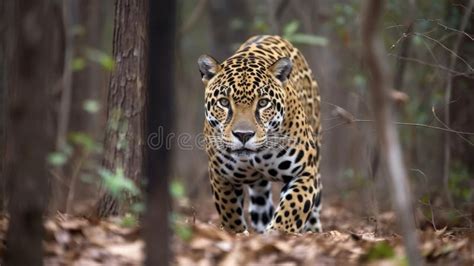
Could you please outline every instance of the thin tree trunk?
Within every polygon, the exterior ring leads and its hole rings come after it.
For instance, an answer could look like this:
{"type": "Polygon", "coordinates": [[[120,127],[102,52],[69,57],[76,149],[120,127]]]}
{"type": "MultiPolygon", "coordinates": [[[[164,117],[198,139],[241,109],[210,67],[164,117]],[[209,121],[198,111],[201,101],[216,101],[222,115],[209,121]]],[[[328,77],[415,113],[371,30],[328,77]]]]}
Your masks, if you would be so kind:
{"type": "MultiPolygon", "coordinates": [[[[148,86],[147,119],[147,136],[157,132],[159,126],[163,129],[162,133],[164,138],[170,134],[174,128],[175,115],[174,110],[174,68],[176,21],[176,2],[172,0],[149,0],[150,9],[149,32],[150,36],[149,69],[150,77],[148,86]]],[[[155,150],[148,146],[146,174],[148,178],[147,187],[147,210],[144,223],[144,236],[146,243],[146,258],[145,265],[168,265],[171,257],[170,230],[168,215],[171,204],[168,188],[168,182],[171,166],[171,151],[165,146],[155,150]]]]}
{"type": "Polygon", "coordinates": [[[102,88],[105,73],[104,68],[99,64],[88,60],[91,55],[89,54],[91,50],[102,50],[101,44],[101,40],[104,28],[104,6],[101,1],[91,0],[73,0],[77,3],[72,7],[76,9],[73,15],[73,21],[75,25],[81,25],[85,32],[76,36],[74,40],[75,57],[84,59],[87,62],[84,69],[73,72],[72,100],[74,99],[71,105],[71,122],[69,126],[69,131],[76,131],[86,133],[93,137],[97,137],[101,136],[100,131],[102,123],[100,115],[91,115],[84,111],[84,102],[87,100],[95,100],[100,103],[103,97],[102,88]]]}
{"type": "MultiPolygon", "coordinates": [[[[447,133],[445,134],[444,151],[444,163],[443,170],[444,168],[443,179],[443,185],[448,203],[450,207],[454,206],[453,200],[449,190],[449,180],[451,161],[451,134],[447,133]]],[[[453,51],[449,59],[449,69],[454,70],[457,62],[458,51],[461,45],[464,36],[461,34],[459,32],[463,32],[466,28],[469,22],[474,5],[474,0],[470,0],[462,19],[461,24],[456,40],[454,44],[453,51]]],[[[450,107],[451,103],[452,89],[453,75],[451,71],[447,71],[445,94],[445,98],[444,121],[445,126],[449,128],[451,124],[450,117],[451,109],[450,107]]]]}
{"type": "MultiPolygon", "coordinates": [[[[91,114],[84,110],[84,103],[90,99],[98,103],[105,103],[105,97],[102,87],[107,73],[99,63],[91,61],[91,55],[92,51],[102,51],[101,41],[104,25],[104,6],[100,1],[90,0],[68,0],[69,6],[67,7],[71,28],[76,28],[80,25],[83,30],[82,34],[74,34],[70,39],[74,59],[83,59],[86,65],[81,69],[72,69],[70,113],[67,133],[78,132],[85,134],[93,140],[103,139],[103,132],[101,131],[104,127],[105,122],[103,118],[103,108],[96,113],[91,114]]],[[[84,157],[92,156],[84,151],[76,149],[73,157],[68,163],[63,178],[69,189],[67,190],[62,186],[62,190],[66,192],[58,202],[62,203],[68,213],[82,213],[86,210],[90,210],[93,204],[97,199],[95,184],[87,184],[80,181],[81,168],[85,168],[82,164],[84,157]]]]}
{"type": "Polygon", "coordinates": [[[6,209],[5,202],[6,204],[5,189],[5,178],[4,171],[5,139],[6,107],[6,72],[5,68],[6,64],[6,46],[5,39],[6,31],[6,11],[5,9],[6,5],[5,1],[1,1],[0,4],[0,212],[4,212],[6,209]]]}
{"type": "Polygon", "coordinates": [[[376,129],[381,152],[386,163],[391,181],[393,199],[399,219],[407,256],[411,265],[421,265],[421,260],[418,250],[418,242],[411,205],[411,194],[406,176],[406,172],[403,160],[397,132],[393,122],[393,117],[389,99],[390,81],[389,69],[386,62],[383,58],[385,54],[382,41],[377,30],[379,22],[383,12],[384,1],[374,0],[366,0],[363,14],[362,27],[362,39],[365,45],[363,47],[363,56],[366,62],[371,75],[370,84],[370,89],[372,97],[372,105],[376,120],[376,129]]]}
{"type": "Polygon", "coordinates": [[[61,24],[61,8],[53,1],[16,0],[8,2],[8,19],[7,75],[9,94],[7,125],[6,163],[6,173],[8,177],[10,222],[6,238],[6,249],[5,262],[9,265],[42,265],[42,247],[43,231],[42,216],[46,208],[50,177],[47,165],[47,157],[54,147],[54,128],[52,116],[48,109],[52,104],[52,89],[59,81],[63,65],[62,52],[64,48],[61,24]]]}
{"type": "MultiPolygon", "coordinates": [[[[147,47],[148,43],[147,24],[148,18],[147,1],[135,0],[117,0],[115,6],[115,19],[113,43],[113,53],[116,64],[110,79],[108,96],[107,121],[104,144],[104,155],[103,166],[114,173],[118,169],[123,169],[125,176],[138,183],[143,173],[144,133],[144,119],[145,91],[147,80],[147,47]]],[[[103,188],[104,194],[100,200],[97,209],[99,216],[116,215],[126,210],[128,206],[119,206],[119,202],[103,188]]]]}

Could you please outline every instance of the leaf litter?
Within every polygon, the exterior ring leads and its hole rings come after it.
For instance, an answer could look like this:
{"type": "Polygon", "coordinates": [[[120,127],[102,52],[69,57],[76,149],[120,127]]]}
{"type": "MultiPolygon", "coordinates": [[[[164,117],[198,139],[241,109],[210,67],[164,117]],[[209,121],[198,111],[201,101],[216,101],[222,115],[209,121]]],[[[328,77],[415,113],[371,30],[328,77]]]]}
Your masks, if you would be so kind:
{"type": "MultiPolygon", "coordinates": [[[[226,232],[219,227],[215,215],[205,222],[195,217],[181,218],[174,227],[175,231],[185,227],[190,233],[185,239],[179,233],[174,234],[171,246],[174,253],[172,264],[179,265],[341,265],[369,264],[374,265],[407,265],[401,238],[394,230],[395,215],[389,212],[378,215],[378,229],[372,220],[355,216],[341,207],[326,207],[322,218],[327,227],[323,233],[291,234],[293,235],[275,233],[265,234],[248,233],[234,234],[226,232]]],[[[46,231],[44,245],[45,265],[141,265],[144,260],[144,242],[140,236],[140,226],[128,227],[122,225],[119,218],[103,220],[93,220],[59,214],[46,220],[45,225],[46,231]]],[[[421,242],[420,251],[427,263],[443,265],[473,265],[473,238],[472,231],[450,230],[453,228],[445,227],[438,230],[428,228],[419,232],[421,242]]],[[[4,216],[0,221],[0,236],[2,240],[0,255],[5,254],[5,235],[8,224],[8,218],[4,216]]]]}

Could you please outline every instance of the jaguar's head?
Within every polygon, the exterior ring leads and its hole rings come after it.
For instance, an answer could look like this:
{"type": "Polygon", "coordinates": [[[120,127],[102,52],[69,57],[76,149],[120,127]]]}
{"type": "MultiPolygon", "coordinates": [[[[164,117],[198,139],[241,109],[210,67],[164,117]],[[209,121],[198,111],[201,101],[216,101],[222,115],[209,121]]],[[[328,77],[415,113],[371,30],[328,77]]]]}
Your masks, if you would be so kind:
{"type": "Polygon", "coordinates": [[[262,150],[272,145],[272,138],[278,135],[282,127],[285,111],[285,88],[288,84],[292,66],[291,60],[285,57],[271,62],[251,56],[238,56],[227,59],[224,63],[220,64],[210,56],[204,55],[197,60],[205,87],[205,115],[207,122],[212,129],[213,135],[211,141],[228,152],[238,154],[251,154],[262,150]]]}

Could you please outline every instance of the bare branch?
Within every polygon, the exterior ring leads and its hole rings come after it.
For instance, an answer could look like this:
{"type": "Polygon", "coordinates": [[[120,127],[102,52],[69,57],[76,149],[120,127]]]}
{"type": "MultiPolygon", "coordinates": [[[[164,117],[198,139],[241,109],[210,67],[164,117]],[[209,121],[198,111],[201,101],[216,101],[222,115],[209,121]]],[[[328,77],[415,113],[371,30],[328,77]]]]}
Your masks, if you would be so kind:
{"type": "Polygon", "coordinates": [[[461,72],[455,71],[448,67],[438,64],[429,63],[421,60],[421,59],[407,57],[403,57],[393,53],[388,53],[389,56],[392,56],[397,58],[398,59],[405,60],[417,63],[424,65],[438,68],[447,72],[453,74],[453,76],[463,76],[467,78],[473,78],[472,75],[474,75],[474,72],[461,72]]]}
{"type": "Polygon", "coordinates": [[[454,51],[450,49],[441,42],[425,34],[421,33],[414,32],[413,35],[422,37],[434,42],[444,49],[446,50],[453,56],[465,63],[468,68],[468,71],[472,72],[473,69],[471,65],[464,59],[460,56],[459,56],[457,51],[454,51]]]}
{"type": "MultiPolygon", "coordinates": [[[[438,122],[446,128],[450,129],[449,128],[449,126],[444,123],[438,116],[434,107],[433,105],[432,110],[433,115],[438,122]]],[[[472,146],[474,146],[474,143],[473,143],[469,140],[463,136],[462,135],[460,132],[456,132],[455,130],[454,134],[455,133],[462,139],[468,143],[472,146]]]]}

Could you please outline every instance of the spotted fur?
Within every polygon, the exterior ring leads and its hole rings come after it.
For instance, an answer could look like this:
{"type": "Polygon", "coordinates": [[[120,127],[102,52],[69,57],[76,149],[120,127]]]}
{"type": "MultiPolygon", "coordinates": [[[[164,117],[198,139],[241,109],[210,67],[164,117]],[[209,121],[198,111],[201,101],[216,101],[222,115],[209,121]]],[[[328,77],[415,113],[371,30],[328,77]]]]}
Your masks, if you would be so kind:
{"type": "Polygon", "coordinates": [[[279,36],[255,36],[246,41],[232,56],[220,64],[210,56],[204,55],[199,58],[198,63],[205,89],[205,115],[204,132],[206,139],[206,148],[209,158],[209,172],[214,201],[224,229],[236,232],[242,232],[248,229],[244,216],[244,189],[248,186],[250,221],[252,227],[259,232],[274,230],[295,233],[310,231],[322,231],[319,216],[322,188],[319,171],[321,131],[320,118],[320,101],[319,90],[306,61],[301,52],[279,36]],[[271,181],[283,182],[279,204],[274,208],[271,193],[271,181]]]}

